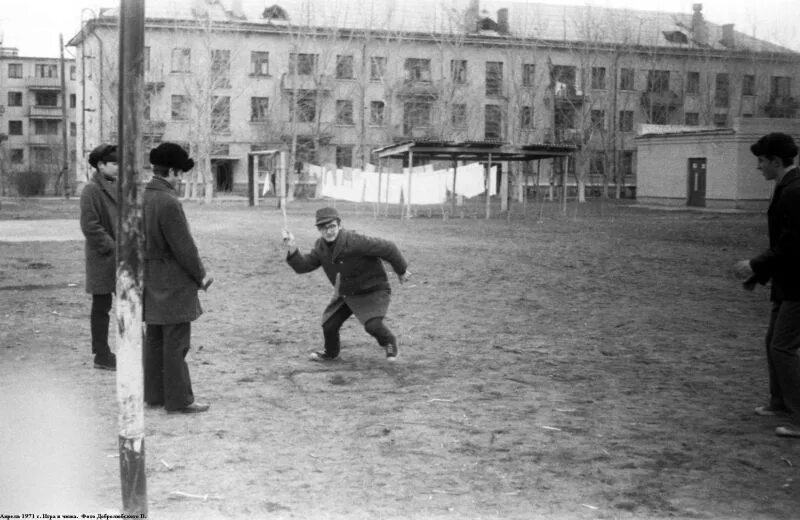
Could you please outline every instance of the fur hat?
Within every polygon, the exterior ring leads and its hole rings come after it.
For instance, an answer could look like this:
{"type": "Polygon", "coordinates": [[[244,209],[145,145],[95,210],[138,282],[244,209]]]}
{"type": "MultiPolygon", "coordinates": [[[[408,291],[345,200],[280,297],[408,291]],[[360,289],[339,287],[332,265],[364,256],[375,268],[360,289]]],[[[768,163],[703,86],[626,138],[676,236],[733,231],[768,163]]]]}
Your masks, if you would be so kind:
{"type": "Polygon", "coordinates": [[[750,148],[752,153],[756,156],[777,157],[783,159],[793,159],[798,153],[798,148],[792,137],[784,133],[771,133],[762,137],[754,144],[750,148]]]}
{"type": "Polygon", "coordinates": [[[341,220],[338,212],[335,208],[331,207],[326,207],[316,210],[316,225],[318,226],[326,224],[335,220],[341,220]]]}
{"type": "Polygon", "coordinates": [[[169,142],[163,142],[150,151],[149,157],[150,161],[153,165],[176,169],[185,172],[191,170],[194,166],[194,161],[189,157],[187,152],[182,147],[177,144],[169,142]]]}
{"type": "Polygon", "coordinates": [[[98,163],[102,162],[106,163],[111,162],[116,163],[118,162],[117,151],[117,146],[109,144],[101,144],[93,149],[88,156],[88,162],[93,168],[97,168],[98,163]]]}

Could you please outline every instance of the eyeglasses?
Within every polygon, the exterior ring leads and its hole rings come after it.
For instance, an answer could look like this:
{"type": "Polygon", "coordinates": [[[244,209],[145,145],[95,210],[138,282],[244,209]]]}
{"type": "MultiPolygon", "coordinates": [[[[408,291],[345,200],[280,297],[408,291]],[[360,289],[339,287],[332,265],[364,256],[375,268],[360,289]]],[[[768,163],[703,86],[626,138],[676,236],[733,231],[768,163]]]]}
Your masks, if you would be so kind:
{"type": "Polygon", "coordinates": [[[318,225],[317,228],[320,232],[330,231],[334,230],[338,227],[338,223],[336,222],[332,222],[324,225],[318,225]]]}

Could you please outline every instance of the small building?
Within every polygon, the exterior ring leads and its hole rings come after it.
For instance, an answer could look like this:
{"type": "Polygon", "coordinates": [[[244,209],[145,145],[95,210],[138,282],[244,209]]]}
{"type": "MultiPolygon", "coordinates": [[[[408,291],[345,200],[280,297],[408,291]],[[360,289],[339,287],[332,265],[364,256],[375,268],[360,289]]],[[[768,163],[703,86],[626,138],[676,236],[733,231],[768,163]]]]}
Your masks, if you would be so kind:
{"type": "Polygon", "coordinates": [[[637,201],[644,203],[697,207],[746,209],[763,209],[767,207],[773,188],[772,183],[766,182],[756,168],[756,160],[750,151],[750,146],[762,136],[771,132],[784,132],[800,140],[800,121],[794,119],[758,118],[732,118],[732,127],[699,129],[667,128],[657,131],[652,127],[646,127],[636,139],[638,162],[637,201]]]}

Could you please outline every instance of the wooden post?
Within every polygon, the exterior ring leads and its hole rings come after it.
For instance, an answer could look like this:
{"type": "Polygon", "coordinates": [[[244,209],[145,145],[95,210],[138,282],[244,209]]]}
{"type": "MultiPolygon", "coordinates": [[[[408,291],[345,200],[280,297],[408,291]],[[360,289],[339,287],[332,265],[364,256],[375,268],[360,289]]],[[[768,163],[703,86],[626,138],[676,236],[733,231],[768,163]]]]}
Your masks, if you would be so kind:
{"type": "Polygon", "coordinates": [[[492,157],[490,152],[488,155],[488,162],[485,169],[485,184],[486,190],[485,217],[487,220],[490,219],[491,210],[490,206],[491,176],[492,157]]]}
{"type": "MultiPolygon", "coordinates": [[[[509,208],[508,201],[509,195],[508,176],[507,167],[503,169],[501,176],[501,180],[500,191],[499,195],[501,200],[501,212],[507,212],[509,208]]],[[[506,162],[505,165],[507,166],[511,163],[506,162]]]]}
{"type": "Polygon", "coordinates": [[[119,125],[118,130],[120,151],[118,193],[119,212],[118,216],[116,297],[117,393],[119,412],[119,456],[123,513],[147,515],[147,506],[145,464],[145,437],[143,408],[142,317],[143,249],[142,236],[142,209],[137,193],[138,175],[142,168],[142,125],[144,52],[144,0],[122,0],[120,4],[119,43],[119,125]]]}
{"type": "Polygon", "coordinates": [[[254,167],[254,163],[257,157],[249,153],[248,153],[247,157],[248,179],[248,205],[253,206],[257,205],[257,199],[258,195],[257,192],[257,183],[254,178],[255,176],[254,167]]]}
{"type": "Polygon", "coordinates": [[[286,172],[287,166],[286,156],[285,152],[279,152],[278,180],[280,185],[280,188],[277,193],[278,197],[279,208],[285,209],[286,205],[286,194],[287,188],[286,184],[287,178],[286,172]]]}
{"type": "Polygon", "coordinates": [[[385,163],[384,159],[378,158],[378,188],[376,209],[375,214],[376,220],[380,213],[381,194],[382,182],[382,178],[383,168],[385,163]]]}
{"type": "Polygon", "coordinates": [[[457,182],[458,162],[455,155],[453,157],[453,167],[454,171],[452,191],[451,198],[451,211],[453,219],[455,217],[456,203],[457,198],[456,191],[457,182]]]}
{"type": "Polygon", "coordinates": [[[60,67],[61,89],[62,134],[62,147],[63,151],[62,156],[63,163],[62,167],[64,198],[68,200],[70,196],[69,192],[70,188],[69,174],[70,170],[69,159],[69,141],[68,136],[69,128],[69,124],[67,112],[67,95],[66,90],[65,67],[64,52],[63,35],[59,34],[60,50],[60,67]]]}
{"type": "Polygon", "coordinates": [[[409,219],[411,218],[411,194],[410,196],[412,180],[413,172],[413,150],[409,150],[409,164],[407,190],[405,204],[406,202],[406,218],[409,219]]]}

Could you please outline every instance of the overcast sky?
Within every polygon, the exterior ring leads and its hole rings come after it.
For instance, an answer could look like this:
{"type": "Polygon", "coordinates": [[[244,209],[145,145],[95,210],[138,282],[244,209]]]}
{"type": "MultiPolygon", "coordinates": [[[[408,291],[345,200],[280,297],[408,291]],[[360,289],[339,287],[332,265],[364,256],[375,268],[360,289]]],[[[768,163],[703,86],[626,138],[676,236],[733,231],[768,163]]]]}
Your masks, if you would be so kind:
{"type": "MultiPolygon", "coordinates": [[[[717,24],[733,23],[739,31],[800,51],[800,0],[711,0],[697,2],[689,0],[598,0],[588,1],[549,0],[535,3],[578,5],[587,4],[610,7],[692,13],[692,3],[702,3],[705,19],[717,24]]],[[[0,0],[0,32],[4,46],[18,48],[21,56],[57,57],[59,53],[59,34],[63,34],[65,43],[79,31],[82,17],[87,19],[102,7],[119,7],[119,0],[0,0]]],[[[281,4],[282,0],[244,0],[244,4],[268,5],[281,4]]],[[[149,2],[182,1],[189,3],[193,0],[145,0],[149,2]]],[[[223,0],[228,6],[231,0],[223,0]]],[[[68,56],[72,49],[67,49],[68,56]]]]}

